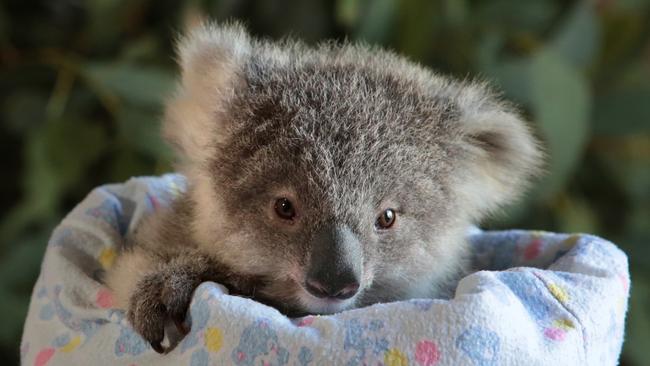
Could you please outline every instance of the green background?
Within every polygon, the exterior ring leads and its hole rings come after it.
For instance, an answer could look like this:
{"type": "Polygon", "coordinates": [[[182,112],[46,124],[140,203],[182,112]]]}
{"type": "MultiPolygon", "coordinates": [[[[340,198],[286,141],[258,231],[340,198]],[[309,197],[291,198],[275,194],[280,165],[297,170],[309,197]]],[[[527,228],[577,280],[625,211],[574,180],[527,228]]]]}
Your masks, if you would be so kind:
{"type": "Polygon", "coordinates": [[[182,28],[205,15],[219,20],[235,18],[244,20],[254,34],[276,38],[291,34],[312,43],[328,38],[359,40],[388,47],[436,70],[460,78],[477,77],[492,81],[508,98],[520,104],[549,151],[548,172],[525,201],[485,225],[495,228],[512,227],[598,234],[617,243],[629,254],[632,274],[632,291],[622,365],[648,365],[650,344],[650,3],[642,0],[557,1],[526,0],[456,1],[404,0],[270,1],[70,0],[46,1],[0,1],[0,164],[3,170],[0,190],[0,359],[18,363],[18,346],[31,289],[36,278],[49,233],[66,212],[98,184],[123,181],[132,176],[156,174],[170,170],[170,152],[160,141],[157,131],[163,98],[171,91],[177,71],[173,54],[173,40],[182,28]]]}

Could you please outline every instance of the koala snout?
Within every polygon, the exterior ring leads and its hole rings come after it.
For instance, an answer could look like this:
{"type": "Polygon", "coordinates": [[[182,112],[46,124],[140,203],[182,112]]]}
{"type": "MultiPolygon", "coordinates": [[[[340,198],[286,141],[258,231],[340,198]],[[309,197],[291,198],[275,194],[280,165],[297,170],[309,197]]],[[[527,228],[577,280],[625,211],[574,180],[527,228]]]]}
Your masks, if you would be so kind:
{"type": "Polygon", "coordinates": [[[316,233],[313,240],[310,261],[307,271],[304,287],[311,294],[316,297],[344,300],[353,297],[359,290],[361,286],[361,278],[363,267],[363,256],[361,244],[355,234],[346,226],[329,226],[316,233]]]}

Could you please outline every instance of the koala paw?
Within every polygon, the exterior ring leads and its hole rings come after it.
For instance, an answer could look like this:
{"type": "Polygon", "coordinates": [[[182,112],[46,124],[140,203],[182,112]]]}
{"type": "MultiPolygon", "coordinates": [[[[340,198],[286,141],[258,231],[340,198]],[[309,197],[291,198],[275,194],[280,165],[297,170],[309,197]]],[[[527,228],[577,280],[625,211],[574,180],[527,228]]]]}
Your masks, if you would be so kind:
{"type": "Polygon", "coordinates": [[[170,271],[150,274],[141,279],[130,299],[130,304],[127,314],[128,319],[133,327],[145,340],[149,342],[155,351],[162,354],[168,350],[162,344],[165,334],[165,324],[169,319],[173,322],[181,335],[186,335],[190,330],[184,321],[194,290],[198,284],[197,278],[186,271],[170,271]]]}

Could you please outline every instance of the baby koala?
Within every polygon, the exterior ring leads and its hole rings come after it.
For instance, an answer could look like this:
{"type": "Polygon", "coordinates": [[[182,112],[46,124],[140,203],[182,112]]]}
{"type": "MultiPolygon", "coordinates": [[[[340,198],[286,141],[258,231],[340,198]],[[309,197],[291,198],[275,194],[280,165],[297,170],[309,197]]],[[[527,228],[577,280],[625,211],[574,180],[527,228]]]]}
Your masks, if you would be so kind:
{"type": "Polygon", "coordinates": [[[518,196],[540,168],[541,154],[536,141],[516,111],[482,84],[449,80],[390,52],[359,45],[326,43],[314,48],[292,40],[277,42],[253,39],[237,24],[219,26],[207,24],[180,40],[179,54],[182,77],[177,92],[167,105],[163,134],[179,154],[179,170],[187,177],[188,189],[167,209],[158,212],[144,220],[106,278],[107,285],[114,291],[117,306],[126,310],[131,325],[158,351],[163,353],[164,324],[171,319],[183,333],[187,326],[183,323],[193,291],[203,280],[224,284],[231,292],[274,306],[287,315],[326,314],[375,303],[414,298],[432,298],[465,270],[468,245],[464,239],[467,228],[518,196]]]}

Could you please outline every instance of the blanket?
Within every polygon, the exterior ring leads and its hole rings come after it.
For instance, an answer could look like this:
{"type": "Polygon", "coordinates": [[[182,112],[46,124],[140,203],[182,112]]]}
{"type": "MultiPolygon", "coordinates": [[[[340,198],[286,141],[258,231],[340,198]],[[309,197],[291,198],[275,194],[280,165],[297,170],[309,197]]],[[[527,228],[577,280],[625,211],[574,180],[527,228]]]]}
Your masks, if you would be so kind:
{"type": "Polygon", "coordinates": [[[191,331],[168,355],[158,355],[127,323],[124,312],[113,307],[111,291],[101,282],[103,273],[113,264],[125,239],[143,217],[170,204],[175,197],[186,189],[186,182],[181,175],[167,175],[160,177],[134,178],[123,184],[108,185],[97,188],[66,217],[54,231],[48,244],[40,275],[35,285],[24,329],[20,352],[23,365],[179,365],[380,365],[616,365],[621,350],[630,284],[626,255],[612,243],[591,235],[512,230],[491,232],[475,229],[468,233],[475,266],[481,270],[462,278],[450,299],[414,299],[359,308],[332,315],[289,318],[272,308],[245,298],[229,295],[224,287],[212,282],[203,283],[195,291],[188,314],[191,331]]]}

